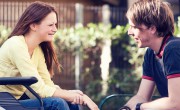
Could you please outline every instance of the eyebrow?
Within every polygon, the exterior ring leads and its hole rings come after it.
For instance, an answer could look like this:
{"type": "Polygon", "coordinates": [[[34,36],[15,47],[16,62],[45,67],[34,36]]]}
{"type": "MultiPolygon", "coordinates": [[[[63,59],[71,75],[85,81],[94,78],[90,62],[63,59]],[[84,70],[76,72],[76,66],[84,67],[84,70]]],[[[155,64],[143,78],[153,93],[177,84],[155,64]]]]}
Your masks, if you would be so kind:
{"type": "Polygon", "coordinates": [[[135,25],[130,25],[130,27],[141,29],[139,26],[135,25]]]}
{"type": "Polygon", "coordinates": [[[130,25],[130,27],[136,28],[141,30],[145,30],[149,28],[147,27],[148,28],[143,28],[139,26],[135,25],[130,25]]]}

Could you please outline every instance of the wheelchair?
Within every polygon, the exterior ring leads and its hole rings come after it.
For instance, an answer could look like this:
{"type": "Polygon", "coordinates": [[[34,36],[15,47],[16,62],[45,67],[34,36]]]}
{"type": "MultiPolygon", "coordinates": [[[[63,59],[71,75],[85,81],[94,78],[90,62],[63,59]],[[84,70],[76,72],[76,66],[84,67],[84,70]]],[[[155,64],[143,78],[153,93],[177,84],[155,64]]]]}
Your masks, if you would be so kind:
{"type": "Polygon", "coordinates": [[[19,103],[19,100],[15,99],[15,97],[11,94],[7,92],[0,92],[0,110],[16,110],[14,109],[19,110],[44,110],[43,105],[43,103],[41,97],[29,86],[37,82],[38,81],[37,78],[33,77],[1,77],[0,80],[0,85],[22,85],[26,87],[39,101],[40,105],[40,107],[33,108],[29,108],[28,106],[28,108],[23,106],[19,103]]]}

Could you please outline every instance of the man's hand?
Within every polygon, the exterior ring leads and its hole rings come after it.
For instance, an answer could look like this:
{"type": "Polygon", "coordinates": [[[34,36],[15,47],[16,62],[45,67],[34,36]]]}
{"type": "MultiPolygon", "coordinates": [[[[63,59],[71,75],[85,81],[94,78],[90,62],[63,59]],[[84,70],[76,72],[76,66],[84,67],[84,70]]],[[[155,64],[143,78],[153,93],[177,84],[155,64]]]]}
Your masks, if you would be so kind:
{"type": "Polygon", "coordinates": [[[120,110],[131,110],[128,106],[124,106],[119,109],[120,110]]]}

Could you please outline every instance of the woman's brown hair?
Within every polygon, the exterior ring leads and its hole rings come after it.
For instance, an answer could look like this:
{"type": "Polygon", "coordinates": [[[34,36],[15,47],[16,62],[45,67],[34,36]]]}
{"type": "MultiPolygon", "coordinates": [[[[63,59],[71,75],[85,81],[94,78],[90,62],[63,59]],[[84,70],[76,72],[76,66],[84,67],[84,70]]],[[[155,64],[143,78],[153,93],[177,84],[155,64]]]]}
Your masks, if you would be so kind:
{"type": "MultiPolygon", "coordinates": [[[[37,1],[38,2],[33,2],[24,12],[20,18],[11,34],[10,34],[8,38],[15,36],[22,35],[24,35],[29,32],[30,28],[30,24],[35,23],[40,23],[49,13],[54,12],[57,14],[57,13],[54,7],[43,2],[37,1]]],[[[41,42],[40,45],[44,54],[46,64],[50,74],[52,77],[54,74],[53,69],[52,64],[53,66],[53,60],[55,63],[59,70],[60,69],[60,65],[59,63],[53,47],[52,42],[41,42]]],[[[58,21],[58,17],[57,17],[57,21],[58,21]]]]}

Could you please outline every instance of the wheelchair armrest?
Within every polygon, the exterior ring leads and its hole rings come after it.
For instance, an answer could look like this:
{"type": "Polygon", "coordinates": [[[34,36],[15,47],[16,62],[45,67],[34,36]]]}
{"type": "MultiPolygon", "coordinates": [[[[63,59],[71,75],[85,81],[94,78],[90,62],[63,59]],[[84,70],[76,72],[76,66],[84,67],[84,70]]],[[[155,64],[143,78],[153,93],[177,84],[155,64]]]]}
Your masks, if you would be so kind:
{"type": "Polygon", "coordinates": [[[37,82],[38,81],[36,77],[0,77],[0,85],[22,85],[26,87],[39,101],[40,103],[41,110],[45,110],[43,108],[43,103],[41,97],[29,86],[37,82]]]}
{"type": "Polygon", "coordinates": [[[36,77],[0,77],[0,85],[28,85],[28,86],[37,82],[38,81],[36,77]]]}
{"type": "Polygon", "coordinates": [[[30,86],[32,84],[36,83],[38,81],[36,77],[0,77],[0,85],[25,85],[30,86]]]}

